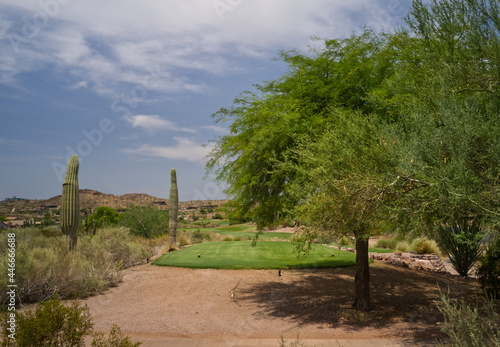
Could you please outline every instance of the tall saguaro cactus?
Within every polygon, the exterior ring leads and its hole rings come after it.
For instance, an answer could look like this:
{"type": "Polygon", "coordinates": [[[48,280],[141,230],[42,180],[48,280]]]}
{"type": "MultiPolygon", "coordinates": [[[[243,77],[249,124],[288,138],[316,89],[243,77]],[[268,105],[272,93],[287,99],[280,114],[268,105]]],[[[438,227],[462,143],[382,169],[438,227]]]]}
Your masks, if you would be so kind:
{"type": "Polygon", "coordinates": [[[69,236],[69,249],[72,250],[76,247],[77,241],[77,233],[80,222],[79,199],[79,187],[78,180],[79,160],[77,155],[73,155],[68,164],[66,175],[63,185],[61,212],[61,227],[63,234],[69,236]]]}
{"type": "Polygon", "coordinates": [[[176,236],[178,213],[178,191],[176,174],[176,170],[172,167],[171,174],[171,182],[169,198],[169,220],[170,242],[170,248],[174,248],[176,244],[176,236]]]}

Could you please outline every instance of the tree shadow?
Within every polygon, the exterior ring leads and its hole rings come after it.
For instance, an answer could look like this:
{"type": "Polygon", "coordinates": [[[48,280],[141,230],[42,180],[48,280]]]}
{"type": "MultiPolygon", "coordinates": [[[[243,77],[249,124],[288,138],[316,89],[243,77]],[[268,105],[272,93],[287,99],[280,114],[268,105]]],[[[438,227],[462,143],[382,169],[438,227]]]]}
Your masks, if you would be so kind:
{"type": "MultiPolygon", "coordinates": [[[[450,296],[465,296],[474,297],[482,293],[476,280],[463,279],[447,274],[439,274],[407,269],[385,264],[377,263],[370,267],[371,281],[371,293],[372,311],[362,312],[350,308],[354,298],[354,267],[345,268],[288,270],[284,275],[271,282],[261,282],[239,290],[239,299],[260,308],[259,313],[274,317],[291,319],[295,321],[299,327],[303,325],[316,324],[333,328],[341,325],[348,329],[358,330],[366,327],[381,328],[390,323],[404,322],[410,323],[412,338],[430,338],[441,337],[438,324],[443,318],[436,305],[439,301],[439,291],[447,292],[450,287],[450,296]],[[294,272],[293,280],[285,280],[288,272],[294,272]]],[[[394,332],[395,336],[400,333],[408,337],[408,331],[403,332],[394,332]]]]}

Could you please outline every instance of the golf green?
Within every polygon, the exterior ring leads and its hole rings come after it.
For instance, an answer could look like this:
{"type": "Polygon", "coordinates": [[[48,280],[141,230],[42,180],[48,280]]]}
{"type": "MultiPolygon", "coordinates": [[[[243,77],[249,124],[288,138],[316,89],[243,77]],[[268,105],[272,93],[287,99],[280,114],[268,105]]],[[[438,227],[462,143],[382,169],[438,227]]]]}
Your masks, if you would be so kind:
{"type": "Polygon", "coordinates": [[[235,269],[263,269],[296,268],[339,267],[351,266],[355,265],[355,254],[320,245],[313,245],[307,257],[297,257],[297,253],[291,242],[259,241],[254,248],[251,241],[221,241],[219,242],[211,242],[194,245],[163,255],[152,264],[156,265],[195,268],[235,269]]]}

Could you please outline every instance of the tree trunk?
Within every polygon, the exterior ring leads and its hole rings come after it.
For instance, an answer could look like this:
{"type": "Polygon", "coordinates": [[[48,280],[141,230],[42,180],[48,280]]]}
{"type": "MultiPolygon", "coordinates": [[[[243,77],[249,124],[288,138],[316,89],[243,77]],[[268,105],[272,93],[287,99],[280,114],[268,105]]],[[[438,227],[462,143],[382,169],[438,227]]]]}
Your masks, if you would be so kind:
{"type": "Polygon", "coordinates": [[[356,309],[364,311],[370,311],[370,297],[369,292],[370,278],[369,267],[368,244],[368,238],[357,236],[356,239],[356,262],[355,285],[355,300],[352,306],[356,309]]]}

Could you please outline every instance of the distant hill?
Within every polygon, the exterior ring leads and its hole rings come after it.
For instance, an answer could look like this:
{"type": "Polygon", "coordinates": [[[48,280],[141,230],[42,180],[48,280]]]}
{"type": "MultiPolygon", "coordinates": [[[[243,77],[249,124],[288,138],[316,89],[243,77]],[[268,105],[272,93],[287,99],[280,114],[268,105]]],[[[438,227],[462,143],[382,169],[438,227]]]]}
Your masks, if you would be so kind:
{"type": "MultiPolygon", "coordinates": [[[[156,206],[161,209],[168,209],[168,199],[164,199],[141,193],[136,193],[126,194],[119,196],[88,189],[80,189],[80,208],[83,209],[87,208],[93,210],[100,206],[107,206],[117,210],[122,210],[131,205],[137,205],[156,206]]],[[[61,194],[44,200],[29,200],[31,199],[20,200],[0,201],[0,215],[7,215],[23,213],[35,213],[45,209],[61,208],[61,194]]],[[[200,208],[217,208],[229,200],[205,200],[201,201],[195,200],[193,201],[179,202],[179,210],[196,210],[200,208]]]]}

